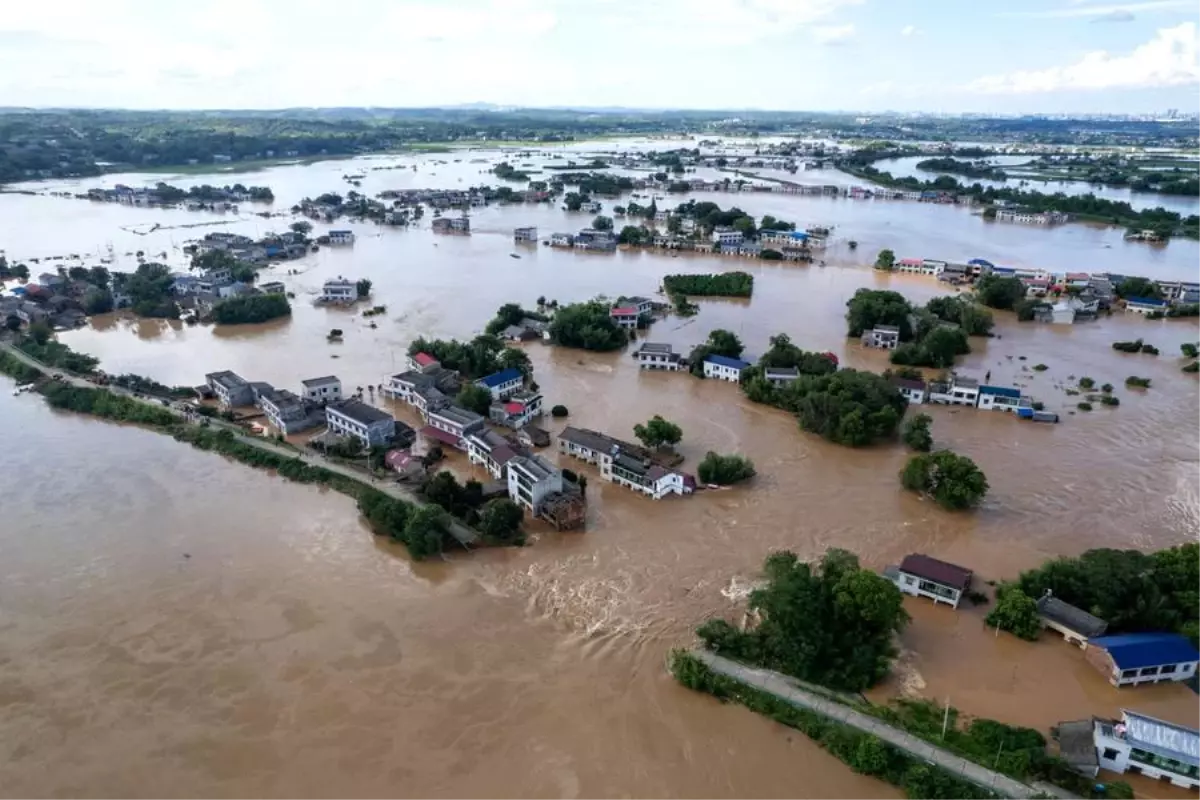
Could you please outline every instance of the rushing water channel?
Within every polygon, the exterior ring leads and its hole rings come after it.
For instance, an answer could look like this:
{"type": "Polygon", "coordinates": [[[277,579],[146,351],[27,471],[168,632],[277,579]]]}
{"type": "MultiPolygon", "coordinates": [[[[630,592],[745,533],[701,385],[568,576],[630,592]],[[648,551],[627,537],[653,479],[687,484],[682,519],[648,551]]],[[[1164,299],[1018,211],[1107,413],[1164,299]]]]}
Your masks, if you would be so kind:
{"type": "MultiPolygon", "coordinates": [[[[1153,549],[1189,540],[1199,525],[1197,381],[1179,372],[1178,343],[1200,339],[1194,322],[1151,322],[1120,315],[1068,328],[1022,324],[999,314],[998,338],[976,343],[963,369],[1017,381],[1065,417],[1059,426],[1025,424],[1000,414],[932,407],[934,439],[976,459],[993,485],[986,506],[972,515],[950,515],[899,490],[900,447],[847,450],[801,433],[787,414],[745,402],[736,387],[674,374],[641,374],[627,354],[594,354],[527,344],[547,402],[568,405],[572,423],[620,434],[657,412],[683,426],[685,464],[694,466],[707,450],[740,451],[754,459],[760,475],[751,486],[655,503],[593,480],[587,533],[560,535],[537,527],[530,548],[452,555],[447,563],[411,564],[400,550],[373,540],[347,498],[246,468],[142,430],[50,411],[35,396],[0,393],[0,419],[10,476],[0,523],[0,784],[4,795],[248,796],[897,796],[894,789],[853,773],[795,732],[677,687],[663,669],[664,658],[706,615],[735,613],[765,554],[783,547],[814,558],[832,545],[852,549],[872,568],[919,550],[974,568],[982,580],[1010,577],[1050,556],[1102,546],[1153,549]],[[1063,387],[1084,374],[1118,386],[1121,407],[1071,415],[1063,387]],[[1141,337],[1164,350],[1159,358],[1114,353],[1110,342],[1141,337]],[[1130,373],[1153,378],[1148,392],[1123,390],[1130,373]]],[[[428,231],[353,225],[359,240],[264,272],[297,292],[289,322],[225,330],[111,316],[61,338],[101,358],[104,368],[194,385],[218,368],[293,388],[302,378],[334,372],[350,386],[380,383],[416,335],[470,336],[505,302],[655,292],[663,273],[743,267],[757,277],[751,301],[701,301],[698,317],[656,322],[650,338],[687,347],[718,326],[737,331],[755,354],[779,331],[806,348],[836,351],[848,365],[882,370],[886,359],[844,339],[843,302],[860,286],[891,287],[920,302],[941,290],[926,278],[878,275],[863,266],[881,246],[912,254],[1186,277],[1196,273],[1196,244],[1181,240],[1159,249],[1125,245],[1118,232],[1081,226],[1044,230],[988,225],[960,210],[931,205],[714,194],[714,201],[800,222],[838,225],[826,268],[633,253],[594,255],[511,245],[511,228],[535,223],[543,233],[584,227],[589,217],[546,207],[487,208],[472,214],[472,237],[435,237],[428,231]],[[373,280],[375,301],[389,307],[374,330],[355,312],[315,309],[309,297],[337,274],[373,280]],[[343,345],[325,343],[331,326],[347,331],[343,345]]],[[[967,712],[1038,727],[1127,707],[1196,726],[1196,697],[1179,685],[1116,692],[1084,663],[1078,651],[1049,636],[1032,645],[983,628],[984,609],[953,611],[910,600],[903,658],[877,697],[907,691],[950,702],[967,712]]],[[[216,215],[128,208],[48,197],[0,195],[0,230],[10,257],[114,251],[119,269],[138,248],[183,264],[177,245],[210,229],[262,234],[291,220],[247,217],[224,227],[130,232],[221,219],[216,215]]],[[[340,175],[367,171],[362,190],[493,182],[475,153],[281,167],[237,179],[274,188],[280,211],[301,197],[348,189],[340,175]],[[415,164],[419,169],[368,171],[372,165],[415,164]]],[[[143,183],[153,176],[111,176],[107,182],[143,183]]]]}

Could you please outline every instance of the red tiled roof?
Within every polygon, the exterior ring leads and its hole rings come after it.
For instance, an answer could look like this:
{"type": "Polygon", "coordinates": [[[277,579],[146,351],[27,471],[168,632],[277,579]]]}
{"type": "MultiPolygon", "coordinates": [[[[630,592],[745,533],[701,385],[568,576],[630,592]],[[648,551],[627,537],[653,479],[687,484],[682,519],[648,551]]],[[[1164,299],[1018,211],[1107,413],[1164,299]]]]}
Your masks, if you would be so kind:
{"type": "Polygon", "coordinates": [[[970,585],[973,575],[971,570],[921,554],[910,554],[904,558],[899,567],[901,571],[948,586],[964,590],[970,585]]]}
{"type": "Polygon", "coordinates": [[[414,361],[421,366],[428,366],[437,362],[433,356],[423,352],[419,352],[412,357],[414,361]]]}
{"type": "Polygon", "coordinates": [[[453,434],[427,424],[419,431],[425,437],[434,439],[443,443],[458,448],[460,445],[459,438],[453,434]]]}
{"type": "Polygon", "coordinates": [[[611,316],[636,316],[638,313],[637,309],[632,307],[620,307],[611,309],[611,316]]]}
{"type": "Polygon", "coordinates": [[[515,402],[508,402],[504,404],[504,408],[507,413],[514,414],[519,414],[523,412],[525,408],[523,403],[513,401],[515,402]]]}
{"type": "Polygon", "coordinates": [[[398,449],[389,451],[385,457],[385,463],[391,468],[398,470],[402,470],[408,467],[410,463],[416,460],[409,450],[398,449]]]}

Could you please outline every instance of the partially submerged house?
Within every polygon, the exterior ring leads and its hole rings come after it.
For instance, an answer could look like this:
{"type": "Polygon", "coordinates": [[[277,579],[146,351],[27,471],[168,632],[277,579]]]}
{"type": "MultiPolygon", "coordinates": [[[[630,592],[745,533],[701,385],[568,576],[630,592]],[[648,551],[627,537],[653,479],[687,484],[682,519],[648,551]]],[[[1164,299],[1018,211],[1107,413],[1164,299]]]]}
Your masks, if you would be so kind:
{"type": "Polygon", "coordinates": [[[670,371],[678,371],[683,367],[681,354],[675,353],[671,344],[644,342],[638,350],[633,353],[641,369],[658,369],[670,371]]]}
{"type": "Polygon", "coordinates": [[[1044,595],[1037,600],[1037,610],[1043,626],[1061,633],[1066,641],[1086,650],[1089,640],[1103,635],[1107,629],[1107,622],[1052,595],[1051,590],[1047,589],[1044,595]]]}
{"type": "Polygon", "coordinates": [[[1175,633],[1154,632],[1113,635],[1090,639],[1085,654],[1086,660],[1107,677],[1111,684],[1118,687],[1167,681],[1183,681],[1195,676],[1200,658],[1200,654],[1186,637],[1175,633]]]}
{"type": "Polygon", "coordinates": [[[1139,774],[1194,791],[1200,787],[1200,731],[1123,709],[1121,720],[1094,720],[1093,744],[1100,766],[1113,772],[1139,774]]]}
{"type": "Polygon", "coordinates": [[[910,554],[905,557],[899,566],[888,566],[883,575],[893,581],[902,592],[915,596],[928,597],[936,603],[945,603],[957,608],[964,594],[969,591],[973,578],[973,571],[923,554],[910,554]]]}
{"type": "Polygon", "coordinates": [[[670,494],[689,495],[695,490],[695,478],[689,475],[663,466],[653,460],[652,453],[645,448],[625,442],[595,431],[569,426],[559,434],[559,451],[598,466],[601,478],[641,493],[658,500],[670,494]]]}
{"type": "Polygon", "coordinates": [[[253,388],[250,383],[232,371],[219,371],[221,372],[210,373],[205,376],[206,383],[223,407],[228,408],[240,406],[251,405],[255,399],[253,388]]]}
{"type": "Polygon", "coordinates": [[[330,430],[340,435],[355,438],[367,447],[387,444],[395,434],[395,420],[391,415],[379,409],[355,399],[347,399],[326,406],[326,422],[330,430]]]}

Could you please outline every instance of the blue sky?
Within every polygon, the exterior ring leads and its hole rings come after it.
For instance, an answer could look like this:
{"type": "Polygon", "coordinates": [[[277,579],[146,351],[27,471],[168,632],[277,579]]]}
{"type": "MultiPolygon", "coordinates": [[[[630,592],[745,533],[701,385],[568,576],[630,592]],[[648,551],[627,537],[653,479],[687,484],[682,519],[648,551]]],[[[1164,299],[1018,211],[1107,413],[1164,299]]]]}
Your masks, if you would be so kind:
{"type": "Polygon", "coordinates": [[[487,102],[507,105],[959,112],[1107,112],[1200,111],[1200,4],[1193,0],[1008,0],[1002,3],[956,0],[350,0],[214,0],[186,3],[139,0],[61,0],[7,3],[0,21],[0,105],[154,108],[271,108],[297,106],[419,106],[487,102]]]}

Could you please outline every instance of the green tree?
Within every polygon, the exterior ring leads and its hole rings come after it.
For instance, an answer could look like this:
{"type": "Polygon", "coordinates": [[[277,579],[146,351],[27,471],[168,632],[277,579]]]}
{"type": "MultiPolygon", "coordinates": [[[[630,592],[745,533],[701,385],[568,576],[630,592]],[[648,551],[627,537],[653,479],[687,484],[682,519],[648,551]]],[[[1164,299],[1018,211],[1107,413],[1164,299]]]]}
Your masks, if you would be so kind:
{"type": "Polygon", "coordinates": [[[29,325],[27,333],[36,345],[45,345],[51,338],[53,332],[49,325],[43,321],[35,321],[29,325]]]}
{"type": "Polygon", "coordinates": [[[8,331],[14,332],[20,329],[21,325],[21,319],[14,314],[9,314],[5,320],[5,326],[8,331]]]}
{"type": "Polygon", "coordinates": [[[443,510],[434,506],[419,506],[409,515],[405,527],[403,538],[410,554],[415,559],[420,560],[443,552],[448,528],[448,521],[443,510]]]}
{"type": "Polygon", "coordinates": [[[282,317],[290,316],[291,312],[290,304],[285,294],[261,294],[259,295],[244,295],[223,300],[213,306],[213,319],[218,324],[248,324],[259,323],[282,317]]]}
{"type": "Polygon", "coordinates": [[[743,660],[837,689],[860,691],[884,678],[896,653],[892,639],[908,621],[898,588],[890,581],[869,570],[862,569],[853,553],[831,548],[817,565],[801,562],[794,553],[784,552],[769,555],[764,565],[766,584],[752,593],[748,604],[763,620],[755,629],[744,633],[718,619],[706,624],[696,631],[709,647],[743,660]]]}
{"type": "Polygon", "coordinates": [[[911,449],[922,452],[932,451],[933,441],[930,429],[932,418],[927,414],[920,413],[907,420],[903,429],[902,437],[906,445],[911,449]]]}
{"type": "Polygon", "coordinates": [[[488,389],[473,383],[468,383],[463,386],[456,398],[457,405],[486,417],[490,408],[492,397],[491,393],[488,389]]]}
{"type": "Polygon", "coordinates": [[[1025,299],[1026,289],[1020,279],[1013,277],[1001,277],[994,275],[984,275],[975,283],[975,298],[982,304],[989,307],[1005,310],[1013,310],[1025,299]]]}
{"type": "Polygon", "coordinates": [[[951,510],[963,510],[978,505],[986,494],[989,487],[986,477],[970,458],[958,455],[948,450],[942,450],[931,453],[923,453],[912,457],[901,472],[901,482],[906,489],[928,495],[944,508],[951,510]]]}
{"type": "Polygon", "coordinates": [[[551,416],[555,418],[561,418],[569,415],[569,410],[565,405],[557,404],[551,408],[551,416]]]}
{"type": "Polygon", "coordinates": [[[497,365],[500,370],[512,368],[519,369],[526,380],[531,378],[533,371],[532,363],[528,354],[523,350],[511,347],[506,347],[498,354],[497,365]]]}
{"type": "Polygon", "coordinates": [[[860,337],[863,333],[881,325],[891,325],[900,328],[900,341],[909,341],[913,335],[910,319],[913,309],[907,300],[897,292],[884,290],[859,289],[847,303],[848,337],[860,337]]]}
{"type": "Polygon", "coordinates": [[[658,415],[654,415],[647,423],[634,425],[634,435],[647,447],[654,448],[672,447],[682,440],[682,431],[680,427],[658,415]]]}
{"type": "Polygon", "coordinates": [[[884,249],[879,252],[875,262],[875,269],[889,271],[894,269],[896,258],[894,251],[890,249],[884,249]]]}
{"type": "Polygon", "coordinates": [[[707,484],[728,485],[749,479],[756,474],[753,462],[741,455],[721,455],[709,450],[698,468],[698,475],[701,481],[707,484]]]}
{"type": "Polygon", "coordinates": [[[303,220],[290,223],[289,227],[292,232],[307,236],[314,229],[310,222],[303,220]]]}
{"type": "Polygon", "coordinates": [[[1141,297],[1153,299],[1161,299],[1161,290],[1157,283],[1149,279],[1141,277],[1127,277],[1115,286],[1114,290],[1118,297],[1122,298],[1135,297],[1141,297]]]}
{"type": "Polygon", "coordinates": [[[363,298],[367,297],[371,294],[372,282],[368,279],[359,279],[356,283],[356,293],[359,298],[363,298]]]}
{"type": "Polygon", "coordinates": [[[112,294],[107,290],[93,287],[86,292],[82,301],[83,310],[87,315],[103,314],[112,311],[114,307],[114,299],[112,294]]]}
{"type": "Polygon", "coordinates": [[[965,333],[959,328],[938,326],[931,331],[918,342],[903,343],[892,352],[890,359],[892,363],[900,365],[945,368],[952,366],[957,355],[969,353],[970,347],[965,333]]]}
{"type": "Polygon", "coordinates": [[[559,345],[595,351],[605,351],[618,349],[628,343],[628,334],[611,319],[609,307],[605,303],[592,302],[573,304],[560,307],[555,314],[550,326],[551,341],[559,345]]]}
{"type": "Polygon", "coordinates": [[[1190,358],[1197,358],[1200,354],[1200,347],[1195,343],[1181,343],[1181,351],[1184,356],[1190,358]]]}
{"type": "Polygon", "coordinates": [[[487,538],[506,543],[522,543],[524,538],[521,528],[523,513],[520,507],[509,498],[500,498],[487,503],[480,512],[479,529],[487,538]]]}
{"type": "Polygon", "coordinates": [[[736,334],[724,329],[716,329],[709,333],[707,345],[711,354],[719,355],[734,358],[740,357],[743,351],[744,346],[736,334]]]}
{"type": "Polygon", "coordinates": [[[618,243],[627,245],[640,246],[648,244],[653,240],[653,235],[645,226],[640,226],[624,225],[618,236],[618,243]]]}
{"type": "Polygon", "coordinates": [[[1042,627],[1035,600],[1026,595],[1017,584],[1003,584],[997,589],[996,602],[985,618],[985,623],[990,627],[1008,631],[1021,638],[1032,641],[1037,639],[1042,627]]]}
{"type": "MultiPolygon", "coordinates": [[[[795,413],[802,429],[843,445],[857,447],[894,437],[908,402],[883,376],[868,372],[844,369],[832,373],[820,375],[804,375],[773,393],[769,400],[772,404],[795,413]]],[[[750,386],[746,393],[753,399],[750,386]]]]}
{"type": "Polygon", "coordinates": [[[612,217],[601,215],[597,215],[592,222],[592,228],[598,231],[612,231],[614,223],[612,217]]]}

